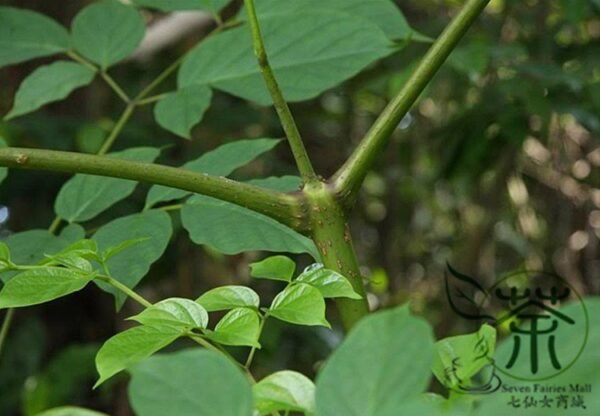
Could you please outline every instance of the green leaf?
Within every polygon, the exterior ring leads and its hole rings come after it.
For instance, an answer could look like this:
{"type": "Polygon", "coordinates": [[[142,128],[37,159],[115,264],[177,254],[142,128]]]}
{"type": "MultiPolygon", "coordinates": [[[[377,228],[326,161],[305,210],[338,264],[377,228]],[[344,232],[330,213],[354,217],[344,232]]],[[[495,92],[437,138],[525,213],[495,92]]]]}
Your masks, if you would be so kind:
{"type": "Polygon", "coordinates": [[[0,291],[0,308],[19,307],[34,305],[50,301],[67,295],[83,289],[95,276],[91,273],[85,273],[81,271],[76,271],[59,267],[41,267],[20,273],[7,282],[0,291]]]}
{"type": "Polygon", "coordinates": [[[212,90],[203,85],[193,85],[168,94],[159,101],[154,108],[154,117],[160,126],[173,133],[187,139],[191,139],[191,129],[201,121],[205,112],[210,105],[212,97],[212,90]]]}
{"type": "Polygon", "coordinates": [[[432,366],[432,370],[437,379],[447,388],[456,388],[460,386],[465,387],[469,385],[469,380],[479,372],[484,367],[489,365],[493,362],[496,340],[496,329],[484,323],[476,333],[445,338],[435,343],[434,350],[434,357],[432,366]],[[461,364],[450,374],[447,369],[452,369],[457,361],[461,364]]]}
{"type": "Polygon", "coordinates": [[[74,18],[72,25],[72,41],[75,49],[85,57],[98,64],[105,69],[130,55],[142,41],[145,30],[145,24],[144,20],[137,10],[116,0],[101,0],[86,7],[74,18]]]}
{"type": "MultiPolygon", "coordinates": [[[[24,265],[32,265],[44,260],[45,255],[57,253],[77,240],[84,238],[84,231],[82,227],[76,224],[71,224],[63,229],[60,235],[56,236],[46,230],[30,230],[10,235],[5,241],[9,248],[12,255],[12,260],[15,264],[24,265]]],[[[0,273],[0,280],[6,282],[16,274],[13,272],[0,273]]]]}
{"type": "Polygon", "coordinates": [[[161,301],[147,308],[139,314],[129,318],[144,325],[157,326],[171,326],[185,330],[198,328],[205,329],[208,323],[208,315],[206,310],[199,304],[191,300],[182,298],[170,298],[161,301]]]}
{"type": "Polygon", "coordinates": [[[284,192],[292,192],[300,190],[302,185],[302,179],[297,176],[287,175],[280,177],[272,177],[256,179],[246,181],[246,183],[256,186],[277,191],[284,192]]]}
{"type": "Polygon", "coordinates": [[[99,258],[97,253],[98,251],[97,244],[94,240],[86,239],[82,239],[70,245],[56,253],[50,255],[46,254],[46,259],[39,264],[49,264],[61,258],[70,257],[77,257],[88,260],[96,260],[99,258]]]}
{"type": "Polygon", "coordinates": [[[182,330],[169,326],[137,326],[122,332],[112,337],[103,344],[96,357],[96,367],[100,376],[94,387],[95,388],[114,375],[125,369],[130,367],[170,344],[182,335],[182,330]]]}
{"type": "Polygon", "coordinates": [[[6,243],[0,241],[0,268],[1,268],[5,267],[11,263],[10,249],[6,243]]]}
{"type": "Polygon", "coordinates": [[[250,346],[260,348],[258,340],[260,335],[260,319],[257,312],[251,309],[243,307],[230,310],[218,323],[213,332],[206,333],[207,338],[224,345],[239,346],[250,346]]]}
{"type": "MultiPolygon", "coordinates": [[[[259,18],[263,19],[269,16],[284,13],[296,13],[308,10],[321,10],[333,12],[342,12],[355,17],[359,17],[365,19],[378,26],[390,39],[397,40],[403,40],[414,38],[417,34],[411,29],[399,8],[391,0],[297,0],[293,2],[285,2],[278,0],[262,0],[257,2],[256,7],[259,18]]],[[[246,11],[242,10],[240,14],[241,19],[246,19],[246,11]]]]}
{"type": "Polygon", "coordinates": [[[209,312],[222,310],[226,310],[240,307],[244,307],[258,309],[260,301],[258,294],[253,290],[244,286],[228,285],[215,288],[206,292],[197,299],[196,301],[204,307],[209,312]]]}
{"type": "MultiPolygon", "coordinates": [[[[55,211],[57,215],[69,222],[82,222],[92,219],[115,204],[131,195],[138,183],[135,181],[84,174],[77,174],[63,185],[55,202],[55,211]]],[[[121,159],[145,162],[153,162],[160,153],[159,149],[147,147],[132,148],[116,153],[110,153],[110,157],[121,159]]]]}
{"type": "Polygon", "coordinates": [[[217,352],[194,348],[170,354],[161,354],[144,361],[131,370],[132,378],[129,387],[129,396],[134,412],[139,416],[252,416],[252,391],[248,380],[237,367],[217,352]]]}
{"type": "Polygon", "coordinates": [[[52,55],[66,51],[69,47],[69,36],[66,29],[50,18],[32,11],[8,7],[0,7],[0,67],[23,62],[35,58],[52,55]]]}
{"type": "Polygon", "coordinates": [[[37,414],[36,416],[108,416],[107,414],[83,408],[71,406],[65,406],[63,407],[59,407],[42,412],[37,414]]]}
{"type": "Polygon", "coordinates": [[[123,241],[115,246],[107,248],[102,254],[102,258],[105,262],[116,255],[127,249],[145,241],[149,240],[148,236],[143,238],[137,238],[123,241]]]}
{"type": "MultiPolygon", "coordinates": [[[[393,52],[390,42],[379,28],[367,20],[341,13],[302,10],[294,13],[276,14],[261,19],[262,31],[270,62],[285,97],[288,101],[299,101],[309,99],[353,76],[369,64],[393,52]]],[[[269,105],[271,101],[254,55],[248,27],[243,26],[219,34],[208,39],[190,52],[184,61],[179,72],[178,81],[179,88],[191,85],[209,85],[213,87],[263,105],[269,105]]]]}
{"type": "Polygon", "coordinates": [[[319,325],[331,327],[325,318],[325,302],[323,297],[318,290],[311,286],[303,283],[298,283],[288,287],[277,295],[274,299],[269,309],[269,315],[284,321],[300,325],[319,325]]]}
{"type": "Polygon", "coordinates": [[[166,12],[182,10],[206,10],[215,13],[217,12],[227,5],[232,0],[133,0],[132,3],[138,6],[151,8],[166,12]]]}
{"type": "MultiPolygon", "coordinates": [[[[106,263],[111,276],[130,288],[134,288],[148,272],[152,264],[162,256],[172,235],[171,217],[166,212],[155,210],[150,210],[144,212],[116,219],[104,225],[94,234],[93,239],[97,241],[100,250],[105,250],[128,240],[145,239],[125,251],[112,256],[106,263]]],[[[117,308],[121,306],[126,297],[120,292],[101,282],[96,283],[104,290],[115,295],[117,308]]]]}
{"type": "MultiPolygon", "coordinates": [[[[258,139],[241,140],[223,145],[212,151],[206,153],[200,157],[183,165],[181,168],[196,172],[203,173],[215,176],[228,176],[235,170],[247,164],[255,159],[262,154],[270,150],[281,141],[277,139],[262,138],[258,139]]],[[[149,192],[146,201],[146,208],[153,206],[157,203],[182,198],[190,194],[190,192],[158,185],[154,185],[149,192]]]]}
{"type": "Polygon", "coordinates": [[[266,279],[290,282],[294,273],[296,267],[295,262],[288,257],[279,255],[268,257],[261,261],[250,264],[251,271],[250,274],[252,277],[266,279]]]}
{"type": "Polygon", "coordinates": [[[332,270],[324,268],[322,264],[316,263],[306,268],[294,281],[308,284],[318,289],[324,298],[338,298],[343,297],[353,299],[359,299],[363,298],[359,294],[355,292],[351,284],[346,277],[332,270]]]}
{"type": "Polygon", "coordinates": [[[292,371],[285,371],[277,372],[266,377],[253,386],[253,392],[257,409],[261,415],[268,415],[280,411],[302,412],[306,414],[314,414],[315,410],[315,387],[312,381],[302,374],[292,371]]]}
{"type": "Polygon", "coordinates": [[[34,111],[46,104],[64,99],[74,90],[90,83],[93,79],[95,75],[94,71],[87,67],[77,63],[65,61],[58,61],[51,64],[40,67],[35,70],[22,82],[17,91],[13,108],[10,111],[3,119],[8,120],[34,111]]]}
{"type": "Polygon", "coordinates": [[[197,244],[205,244],[225,254],[235,254],[252,250],[261,250],[274,252],[305,253],[311,254],[314,258],[318,258],[318,253],[314,244],[311,240],[288,227],[266,216],[234,204],[201,195],[196,195],[188,200],[181,211],[183,225],[189,233],[192,240],[197,244]]]}
{"type": "Polygon", "coordinates": [[[423,320],[410,315],[408,306],[397,308],[372,314],[358,322],[338,349],[332,354],[317,378],[316,400],[317,414],[321,416],[355,415],[368,416],[397,416],[399,408],[410,398],[422,393],[428,386],[431,376],[430,369],[433,351],[433,339],[431,327],[423,320]]]}

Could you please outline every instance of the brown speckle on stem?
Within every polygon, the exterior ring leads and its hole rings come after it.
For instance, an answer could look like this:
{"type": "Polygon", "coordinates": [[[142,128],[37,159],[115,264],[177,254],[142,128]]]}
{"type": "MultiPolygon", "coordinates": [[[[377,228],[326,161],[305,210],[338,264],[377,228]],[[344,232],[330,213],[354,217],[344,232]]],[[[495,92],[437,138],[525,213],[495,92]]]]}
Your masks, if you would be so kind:
{"type": "Polygon", "coordinates": [[[28,156],[25,154],[18,154],[15,159],[18,164],[22,165],[27,163],[28,161],[28,156]]]}

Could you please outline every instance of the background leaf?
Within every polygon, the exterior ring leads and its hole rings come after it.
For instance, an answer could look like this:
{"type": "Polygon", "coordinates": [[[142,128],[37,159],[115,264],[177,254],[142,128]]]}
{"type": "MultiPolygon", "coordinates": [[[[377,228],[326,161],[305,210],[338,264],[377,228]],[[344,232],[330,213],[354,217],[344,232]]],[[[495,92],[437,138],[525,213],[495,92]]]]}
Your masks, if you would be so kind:
{"type": "Polygon", "coordinates": [[[137,326],[117,334],[105,342],[98,352],[96,359],[96,367],[100,376],[95,386],[95,388],[111,377],[123,370],[128,368],[146,358],[173,342],[182,335],[182,331],[176,328],[169,326],[137,326]]]}
{"type": "Polygon", "coordinates": [[[400,407],[410,398],[422,393],[428,385],[431,377],[430,366],[432,361],[433,345],[432,330],[426,322],[410,315],[407,305],[371,315],[363,319],[355,326],[341,345],[331,356],[317,378],[317,391],[316,395],[317,411],[318,416],[358,415],[365,416],[396,416],[400,407]]]}
{"type": "Polygon", "coordinates": [[[65,61],[59,61],[38,68],[27,77],[20,86],[16,94],[15,101],[13,107],[5,117],[6,120],[34,111],[46,104],[64,99],[73,91],[78,88],[89,84],[93,79],[95,75],[94,71],[87,67],[77,63],[65,61]]]}
{"type": "MultiPolygon", "coordinates": [[[[393,52],[389,41],[378,27],[366,20],[341,13],[298,11],[300,12],[272,15],[261,19],[261,26],[270,62],[286,99],[290,101],[299,101],[311,98],[353,76],[369,64],[393,52]]],[[[243,26],[219,34],[208,39],[189,53],[183,63],[178,76],[178,84],[180,88],[196,84],[210,86],[263,105],[269,105],[271,100],[259,70],[253,51],[248,26],[243,26]]]]}
{"type": "Polygon", "coordinates": [[[8,7],[0,7],[0,67],[26,61],[35,58],[47,56],[63,52],[69,48],[69,36],[66,29],[50,18],[32,11],[8,7]]]}
{"type": "MultiPolygon", "coordinates": [[[[55,202],[55,211],[57,215],[69,222],[82,222],[92,219],[118,202],[128,197],[134,190],[139,182],[128,180],[91,175],[77,174],[63,185],[55,202]]],[[[132,148],[119,152],[111,153],[108,157],[145,162],[153,162],[160,153],[159,149],[147,147],[138,148],[132,148]]]]}
{"type": "Polygon", "coordinates": [[[207,10],[216,13],[230,2],[230,0],[132,0],[133,4],[140,6],[157,9],[163,11],[192,10],[207,10]]]}
{"type": "Polygon", "coordinates": [[[144,361],[131,370],[132,379],[129,385],[129,395],[132,406],[138,416],[198,416],[252,416],[252,394],[250,384],[239,369],[218,353],[195,348],[171,354],[161,354],[144,361]]]}
{"type": "MultiPolygon", "coordinates": [[[[111,276],[131,288],[135,287],[148,272],[152,263],[159,259],[165,250],[171,237],[172,227],[170,216],[166,212],[155,210],[150,210],[144,212],[116,219],[104,225],[94,234],[93,239],[97,241],[100,250],[104,250],[127,240],[143,238],[147,239],[110,258],[107,263],[111,276]]],[[[117,307],[122,306],[126,296],[102,282],[97,283],[104,290],[114,295],[117,307]]]]}
{"type": "Polygon", "coordinates": [[[159,125],[177,135],[187,139],[191,138],[190,133],[191,129],[202,120],[204,113],[210,105],[212,96],[212,89],[199,85],[193,85],[168,94],[157,103],[154,108],[154,116],[159,125]]]}
{"type": "Polygon", "coordinates": [[[183,225],[189,233],[192,240],[197,244],[205,244],[225,254],[235,254],[252,250],[262,250],[275,252],[304,253],[311,254],[314,258],[318,258],[318,253],[312,241],[288,227],[266,216],[234,204],[201,195],[196,195],[188,200],[181,211],[183,225]]]}
{"type": "Polygon", "coordinates": [[[290,286],[276,296],[273,301],[269,309],[269,315],[286,322],[302,325],[321,325],[331,327],[325,318],[325,302],[319,291],[313,287],[302,283],[298,283],[290,286]]]}
{"type": "Polygon", "coordinates": [[[141,42],[145,31],[145,22],[141,15],[132,7],[115,0],[101,0],[86,7],[74,18],[72,25],[72,39],[75,49],[85,57],[98,64],[105,69],[130,55],[141,42]]]}
{"type": "Polygon", "coordinates": [[[253,392],[257,408],[261,416],[271,414],[277,411],[293,411],[302,412],[306,414],[314,414],[315,408],[315,387],[312,381],[305,376],[297,372],[285,370],[277,372],[266,377],[253,386],[253,392]]]}
{"type": "Polygon", "coordinates": [[[208,312],[231,309],[239,307],[246,307],[256,309],[258,309],[260,301],[258,294],[253,290],[245,286],[227,285],[209,290],[199,297],[196,301],[204,307],[208,312]]]}
{"type": "MultiPolygon", "coordinates": [[[[204,173],[215,176],[229,176],[234,170],[247,164],[262,154],[270,150],[278,144],[281,140],[266,138],[257,139],[240,140],[220,146],[214,150],[206,153],[200,157],[183,165],[182,168],[195,172],[204,173]]],[[[154,185],[149,192],[146,201],[146,208],[151,207],[157,203],[182,198],[190,194],[189,192],[158,185],[154,185]]]]}

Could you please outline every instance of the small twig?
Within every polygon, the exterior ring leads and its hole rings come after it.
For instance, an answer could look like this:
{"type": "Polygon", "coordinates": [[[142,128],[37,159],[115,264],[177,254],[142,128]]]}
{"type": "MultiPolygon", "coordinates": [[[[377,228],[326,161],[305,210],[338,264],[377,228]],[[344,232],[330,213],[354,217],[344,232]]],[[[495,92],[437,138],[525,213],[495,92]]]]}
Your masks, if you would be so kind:
{"type": "Polygon", "coordinates": [[[247,10],[254,48],[260,69],[272,99],[275,108],[287,137],[298,168],[305,183],[317,181],[317,177],[305,148],[303,141],[294,119],[287,103],[282,93],[273,71],[269,63],[268,56],[264,44],[253,0],[244,0],[245,6],[247,10]]]}
{"type": "Polygon", "coordinates": [[[12,320],[14,316],[15,309],[13,308],[12,308],[7,310],[5,317],[3,321],[2,326],[0,330],[0,357],[7,338],[7,337],[12,320]]]}

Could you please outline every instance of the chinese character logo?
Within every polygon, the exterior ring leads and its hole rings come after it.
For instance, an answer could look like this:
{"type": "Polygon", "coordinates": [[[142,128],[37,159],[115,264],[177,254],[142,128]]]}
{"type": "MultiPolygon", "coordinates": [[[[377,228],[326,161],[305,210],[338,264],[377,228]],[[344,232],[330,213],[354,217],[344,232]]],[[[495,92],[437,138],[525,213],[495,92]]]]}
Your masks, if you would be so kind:
{"type": "Polygon", "coordinates": [[[520,272],[511,274],[499,279],[486,289],[477,280],[458,271],[448,264],[446,276],[446,293],[451,308],[462,318],[484,322],[496,328],[506,338],[494,357],[494,367],[502,373],[516,379],[532,381],[549,379],[567,370],[576,360],[582,352],[587,340],[588,322],[587,312],[581,298],[567,281],[553,274],[544,272],[520,272]],[[568,308],[568,313],[562,308],[566,303],[577,304],[568,308]]]}

